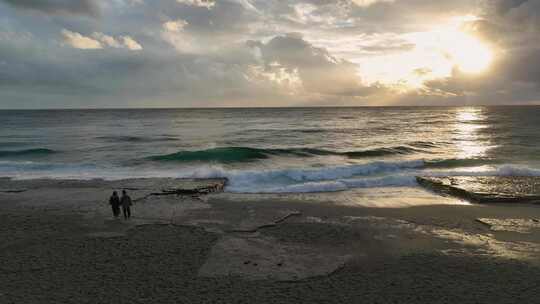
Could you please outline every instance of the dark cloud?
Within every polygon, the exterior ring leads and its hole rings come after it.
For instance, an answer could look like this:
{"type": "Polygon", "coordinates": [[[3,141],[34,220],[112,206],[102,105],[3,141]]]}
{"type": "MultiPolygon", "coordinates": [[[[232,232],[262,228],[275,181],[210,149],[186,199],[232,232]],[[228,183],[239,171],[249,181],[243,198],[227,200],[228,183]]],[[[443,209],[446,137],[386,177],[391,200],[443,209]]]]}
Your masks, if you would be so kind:
{"type": "Polygon", "coordinates": [[[356,26],[366,32],[392,32],[399,33],[412,31],[429,30],[433,25],[443,21],[448,17],[472,14],[478,6],[477,1],[465,0],[444,1],[422,0],[412,0],[402,1],[399,0],[391,2],[379,2],[374,5],[365,7],[353,6],[349,16],[354,18],[356,26]]]}
{"type": "Polygon", "coordinates": [[[268,71],[278,68],[283,68],[287,71],[292,72],[297,72],[305,90],[312,93],[332,95],[344,95],[348,96],[365,95],[372,93],[372,88],[368,88],[362,85],[357,66],[345,60],[338,59],[332,56],[327,50],[315,47],[297,35],[290,34],[288,35],[275,37],[267,43],[255,42],[249,42],[248,45],[259,48],[262,59],[268,71]]]}
{"type": "Polygon", "coordinates": [[[507,13],[509,11],[520,6],[525,3],[529,1],[530,0],[500,0],[498,1],[494,1],[494,5],[497,13],[503,15],[507,13]]]}
{"type": "Polygon", "coordinates": [[[96,0],[1,0],[15,7],[37,11],[49,14],[73,14],[80,15],[97,16],[99,13],[99,7],[96,0]]]}
{"type": "Polygon", "coordinates": [[[496,58],[488,72],[478,75],[465,74],[455,70],[450,77],[430,81],[425,84],[425,88],[403,97],[399,102],[404,103],[415,103],[415,99],[420,103],[457,104],[501,104],[524,103],[536,103],[540,101],[540,41],[539,37],[540,25],[540,2],[528,0],[488,0],[480,20],[473,21],[465,26],[465,30],[479,37],[485,42],[489,44],[496,54],[496,58]]]}
{"type": "MultiPolygon", "coordinates": [[[[450,101],[455,104],[474,103],[483,104],[493,104],[532,103],[540,102],[540,48],[538,49],[515,49],[506,53],[504,57],[500,57],[493,65],[488,73],[481,75],[470,75],[454,71],[451,77],[431,81],[426,83],[426,90],[423,95],[430,96],[432,101],[436,97],[442,97],[439,102],[446,102],[450,101]]],[[[408,96],[407,102],[412,102],[411,96],[408,96]]]]}

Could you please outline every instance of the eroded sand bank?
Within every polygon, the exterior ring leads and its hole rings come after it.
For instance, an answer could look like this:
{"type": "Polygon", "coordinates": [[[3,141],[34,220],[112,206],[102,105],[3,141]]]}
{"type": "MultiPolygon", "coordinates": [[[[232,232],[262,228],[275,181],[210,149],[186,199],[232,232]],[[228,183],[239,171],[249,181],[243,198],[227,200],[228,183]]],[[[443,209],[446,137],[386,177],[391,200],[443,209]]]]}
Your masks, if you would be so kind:
{"type": "Polygon", "coordinates": [[[193,188],[216,182],[161,179],[107,181],[12,181],[3,179],[1,187],[0,203],[0,303],[352,303],[535,303],[539,301],[540,261],[540,207],[532,205],[499,205],[495,206],[461,205],[422,206],[406,208],[364,208],[309,201],[290,201],[282,196],[256,200],[225,194],[213,194],[205,196],[154,196],[149,194],[176,187],[193,188]],[[136,201],[132,221],[112,220],[106,201],[112,189],[128,188],[136,201]]]}

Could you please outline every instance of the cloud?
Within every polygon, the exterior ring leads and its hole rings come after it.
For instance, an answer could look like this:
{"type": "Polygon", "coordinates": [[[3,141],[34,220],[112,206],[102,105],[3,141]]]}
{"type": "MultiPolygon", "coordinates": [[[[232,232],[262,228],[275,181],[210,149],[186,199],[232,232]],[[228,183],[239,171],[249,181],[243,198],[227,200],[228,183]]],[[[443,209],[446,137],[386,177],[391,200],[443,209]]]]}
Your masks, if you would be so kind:
{"type": "Polygon", "coordinates": [[[64,43],[74,48],[79,49],[93,49],[116,48],[122,48],[134,51],[138,51],[143,49],[141,45],[130,36],[120,36],[116,38],[105,34],[100,32],[94,32],[91,37],[83,36],[82,34],[64,29],[61,31],[64,41],[64,43]]]}
{"type": "Polygon", "coordinates": [[[81,15],[96,16],[100,14],[99,6],[95,0],[76,0],[78,1],[70,0],[0,0],[18,8],[31,10],[51,14],[70,14],[81,15]]]}
{"type": "Polygon", "coordinates": [[[0,106],[14,106],[16,100],[42,106],[69,104],[76,101],[82,106],[134,106],[224,106],[351,105],[410,104],[505,103],[532,102],[540,99],[540,2],[535,0],[462,0],[444,1],[422,0],[371,1],[349,0],[87,0],[78,1],[57,0],[0,0],[0,99],[8,101],[0,106]],[[410,39],[411,34],[429,32],[455,18],[476,15],[463,27],[492,48],[496,58],[488,72],[478,75],[466,75],[449,67],[444,74],[438,73],[428,58],[405,56],[419,45],[410,39]],[[407,86],[399,80],[410,76],[418,80],[413,89],[404,93],[395,88],[399,85],[407,86]],[[24,13],[7,6],[41,13],[37,15],[24,13]],[[382,86],[383,76],[387,74],[395,76],[382,86]]]}
{"type": "Polygon", "coordinates": [[[498,14],[505,14],[509,11],[518,7],[527,2],[529,1],[527,0],[500,0],[496,1],[493,1],[493,4],[498,14]]]}
{"type": "Polygon", "coordinates": [[[163,28],[167,31],[171,32],[175,32],[175,33],[183,31],[184,29],[188,24],[188,22],[184,20],[180,19],[179,19],[175,21],[168,21],[163,24],[163,28]]]}
{"type": "MultiPolygon", "coordinates": [[[[93,36],[91,37],[95,39],[94,41],[101,44],[102,45],[114,48],[121,48],[122,44],[115,38],[111,36],[109,36],[103,33],[95,32],[91,35],[93,36]]],[[[75,34],[81,37],[83,36],[77,33],[70,32],[72,35],[75,34]]],[[[83,37],[86,39],[90,39],[91,38],[83,37]]]]}
{"type": "Polygon", "coordinates": [[[301,83],[306,93],[328,95],[361,96],[372,94],[375,88],[363,86],[357,66],[347,61],[333,57],[327,50],[315,47],[305,40],[300,36],[293,34],[275,37],[266,43],[252,41],[247,44],[257,49],[260,53],[260,57],[265,67],[266,73],[274,73],[274,79],[281,79],[294,80],[301,83]]]}
{"type": "Polygon", "coordinates": [[[194,53],[198,51],[195,41],[189,34],[185,32],[185,28],[188,24],[188,22],[181,19],[173,21],[168,21],[162,24],[161,38],[170,45],[175,48],[178,52],[189,53],[194,53]]]}
{"type": "Polygon", "coordinates": [[[512,103],[535,103],[540,101],[540,39],[537,38],[540,31],[540,5],[539,1],[515,0],[492,0],[487,3],[486,9],[479,20],[474,20],[465,27],[471,34],[479,37],[491,45],[496,54],[495,60],[487,73],[479,75],[469,75],[455,71],[448,77],[431,80],[425,84],[425,90],[421,93],[426,96],[443,96],[452,103],[476,103],[489,104],[512,103]]]}
{"type": "Polygon", "coordinates": [[[352,0],[353,3],[358,6],[362,7],[366,7],[379,3],[391,3],[395,1],[396,0],[352,0]]]}
{"type": "Polygon", "coordinates": [[[131,37],[129,36],[121,36],[120,38],[122,41],[122,45],[126,48],[133,51],[138,51],[143,49],[141,45],[131,37]]]}
{"type": "Polygon", "coordinates": [[[187,5],[199,7],[203,7],[209,9],[210,9],[215,6],[215,1],[211,0],[175,0],[179,3],[187,5]]]}
{"type": "Polygon", "coordinates": [[[61,31],[64,41],[64,43],[74,48],[79,49],[102,49],[103,47],[101,42],[92,38],[84,36],[79,33],[70,31],[65,29],[61,31]]]}

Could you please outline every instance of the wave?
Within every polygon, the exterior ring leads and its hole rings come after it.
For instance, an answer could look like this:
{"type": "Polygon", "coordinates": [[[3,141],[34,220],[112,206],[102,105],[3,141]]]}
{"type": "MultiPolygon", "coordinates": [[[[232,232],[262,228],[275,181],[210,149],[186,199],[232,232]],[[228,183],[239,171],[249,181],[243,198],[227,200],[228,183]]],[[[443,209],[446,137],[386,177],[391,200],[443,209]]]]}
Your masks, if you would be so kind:
{"type": "Polygon", "coordinates": [[[13,157],[33,157],[44,156],[52,154],[59,153],[56,151],[44,148],[36,148],[36,149],[14,150],[0,151],[0,158],[13,157]]]}
{"type": "Polygon", "coordinates": [[[434,169],[439,168],[449,168],[470,167],[474,167],[486,165],[491,164],[496,164],[499,162],[493,159],[479,158],[469,158],[461,159],[451,159],[429,160],[425,160],[425,167],[434,169]]]}
{"type": "Polygon", "coordinates": [[[299,129],[297,130],[292,130],[294,131],[302,133],[310,134],[325,133],[329,131],[326,129],[299,129]]]}
{"type": "Polygon", "coordinates": [[[0,172],[3,177],[12,177],[20,179],[47,178],[89,179],[100,178],[107,180],[165,177],[170,178],[225,178],[229,180],[225,191],[235,193],[303,193],[334,192],[360,188],[403,187],[417,187],[416,176],[436,177],[455,176],[540,176],[540,169],[508,164],[493,166],[487,166],[452,168],[430,168],[428,163],[422,160],[411,161],[378,161],[353,165],[315,168],[302,168],[267,170],[230,170],[218,165],[201,165],[178,168],[159,169],[155,168],[142,168],[137,166],[123,167],[98,166],[93,164],[67,164],[24,161],[0,161],[0,172]]]}
{"type": "Polygon", "coordinates": [[[0,147],[16,147],[25,146],[29,145],[29,143],[21,142],[0,142],[0,147]]]}
{"type": "Polygon", "coordinates": [[[371,187],[388,185],[401,186],[414,184],[414,174],[404,176],[402,172],[409,170],[421,169],[424,165],[424,161],[411,161],[383,162],[379,161],[367,164],[309,169],[256,170],[226,170],[220,167],[201,167],[189,173],[184,173],[183,177],[190,178],[228,178],[227,191],[238,193],[285,193],[328,192],[342,191],[350,188],[371,187]],[[388,176],[375,176],[390,173],[396,174],[388,176]]]}
{"type": "Polygon", "coordinates": [[[417,153],[426,153],[426,151],[407,146],[396,146],[398,147],[382,148],[374,149],[370,150],[356,151],[339,153],[342,155],[352,158],[376,157],[382,156],[401,155],[417,153]]]}
{"type": "Polygon", "coordinates": [[[24,175],[26,173],[30,172],[34,172],[51,173],[51,176],[60,172],[68,172],[79,173],[86,170],[91,170],[97,167],[91,164],[68,164],[48,162],[22,161],[0,161],[0,172],[4,173],[13,172],[24,175]]]}
{"type": "Polygon", "coordinates": [[[197,161],[210,162],[220,162],[224,163],[239,162],[245,162],[257,160],[266,159],[273,155],[286,155],[300,157],[309,157],[327,155],[339,155],[339,153],[327,150],[306,148],[294,149],[261,149],[245,147],[222,147],[196,151],[182,151],[175,153],[148,157],[147,159],[155,161],[182,162],[193,162],[197,161]]]}
{"type": "Polygon", "coordinates": [[[328,167],[313,169],[254,170],[249,171],[233,170],[226,170],[218,166],[200,167],[191,172],[185,172],[183,177],[192,178],[227,178],[229,182],[225,191],[236,193],[302,193],[335,192],[359,188],[392,187],[417,187],[416,176],[540,176],[540,169],[531,168],[513,165],[504,165],[493,167],[485,166],[467,169],[430,171],[425,162],[420,160],[418,161],[384,162],[374,162],[365,164],[336,167],[328,167]]]}
{"type": "Polygon", "coordinates": [[[97,139],[113,143],[122,142],[130,142],[134,143],[143,142],[150,142],[173,141],[177,141],[178,139],[177,137],[171,136],[146,137],[135,136],[100,136],[95,138],[97,139]]]}
{"type": "Polygon", "coordinates": [[[181,151],[177,153],[148,157],[147,159],[155,161],[182,162],[206,161],[225,162],[223,163],[232,162],[242,162],[268,158],[266,154],[267,150],[258,149],[242,147],[227,147],[225,148],[218,148],[196,151],[181,151]]]}
{"type": "Polygon", "coordinates": [[[194,151],[181,151],[176,153],[147,157],[148,160],[156,161],[179,162],[220,162],[224,163],[241,162],[245,162],[266,159],[272,156],[286,156],[303,157],[326,156],[340,156],[353,159],[360,158],[378,157],[396,155],[400,155],[418,153],[427,153],[427,151],[407,146],[396,146],[398,147],[381,148],[366,150],[342,152],[315,148],[300,148],[278,149],[264,149],[245,147],[225,147],[194,151]]]}
{"type": "Polygon", "coordinates": [[[119,179],[145,177],[161,177],[202,179],[211,178],[228,178],[230,187],[260,189],[260,187],[325,182],[336,180],[344,180],[349,178],[364,177],[384,173],[397,172],[401,170],[419,168],[423,165],[423,161],[397,162],[376,162],[360,165],[343,166],[335,167],[286,169],[276,170],[228,170],[219,166],[210,166],[206,165],[181,169],[141,169],[137,167],[122,167],[98,166],[94,164],[71,164],[24,161],[0,161],[0,171],[4,177],[16,176],[20,178],[26,176],[60,178],[68,177],[85,179],[90,178],[119,179]]]}
{"type": "Polygon", "coordinates": [[[416,178],[410,175],[397,175],[393,176],[349,179],[343,179],[332,181],[309,182],[305,183],[277,186],[273,186],[267,187],[263,186],[245,187],[228,186],[227,191],[241,193],[313,193],[336,192],[346,191],[352,189],[365,188],[400,187],[412,187],[417,185],[416,178]]]}
{"type": "Polygon", "coordinates": [[[531,177],[540,176],[540,169],[536,168],[532,168],[521,165],[503,164],[504,165],[490,166],[483,166],[473,167],[468,169],[466,168],[454,170],[442,171],[423,171],[416,173],[419,175],[430,177],[466,176],[474,177],[483,176],[514,176],[531,177]]]}
{"type": "MultiPolygon", "coordinates": [[[[456,170],[432,172],[426,170],[422,163],[411,162],[407,163],[374,163],[346,168],[342,167],[334,168],[326,168],[318,170],[287,170],[264,172],[247,172],[227,173],[223,174],[218,171],[213,171],[212,177],[227,177],[229,181],[226,191],[236,193],[307,193],[336,192],[362,188],[409,187],[418,187],[417,176],[502,176],[540,176],[540,169],[511,165],[506,165],[490,168],[480,167],[476,170],[456,170]]],[[[212,173],[212,170],[206,172],[212,173]]]]}
{"type": "Polygon", "coordinates": [[[436,148],[440,145],[436,143],[435,142],[425,141],[417,141],[409,144],[410,146],[420,148],[436,148]]]}

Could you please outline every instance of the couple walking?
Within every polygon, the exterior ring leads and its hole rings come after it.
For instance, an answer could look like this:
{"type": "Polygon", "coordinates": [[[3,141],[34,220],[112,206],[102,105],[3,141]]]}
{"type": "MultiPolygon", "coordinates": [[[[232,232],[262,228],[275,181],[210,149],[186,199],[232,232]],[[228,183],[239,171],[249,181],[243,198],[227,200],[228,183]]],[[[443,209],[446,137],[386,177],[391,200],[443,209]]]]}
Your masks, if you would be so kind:
{"type": "Polygon", "coordinates": [[[125,219],[129,219],[131,216],[130,206],[132,205],[132,200],[125,190],[122,191],[122,196],[121,198],[119,197],[117,192],[115,190],[113,193],[111,197],[110,196],[109,204],[111,205],[113,214],[116,219],[120,214],[120,205],[122,208],[123,214],[125,219]]]}

